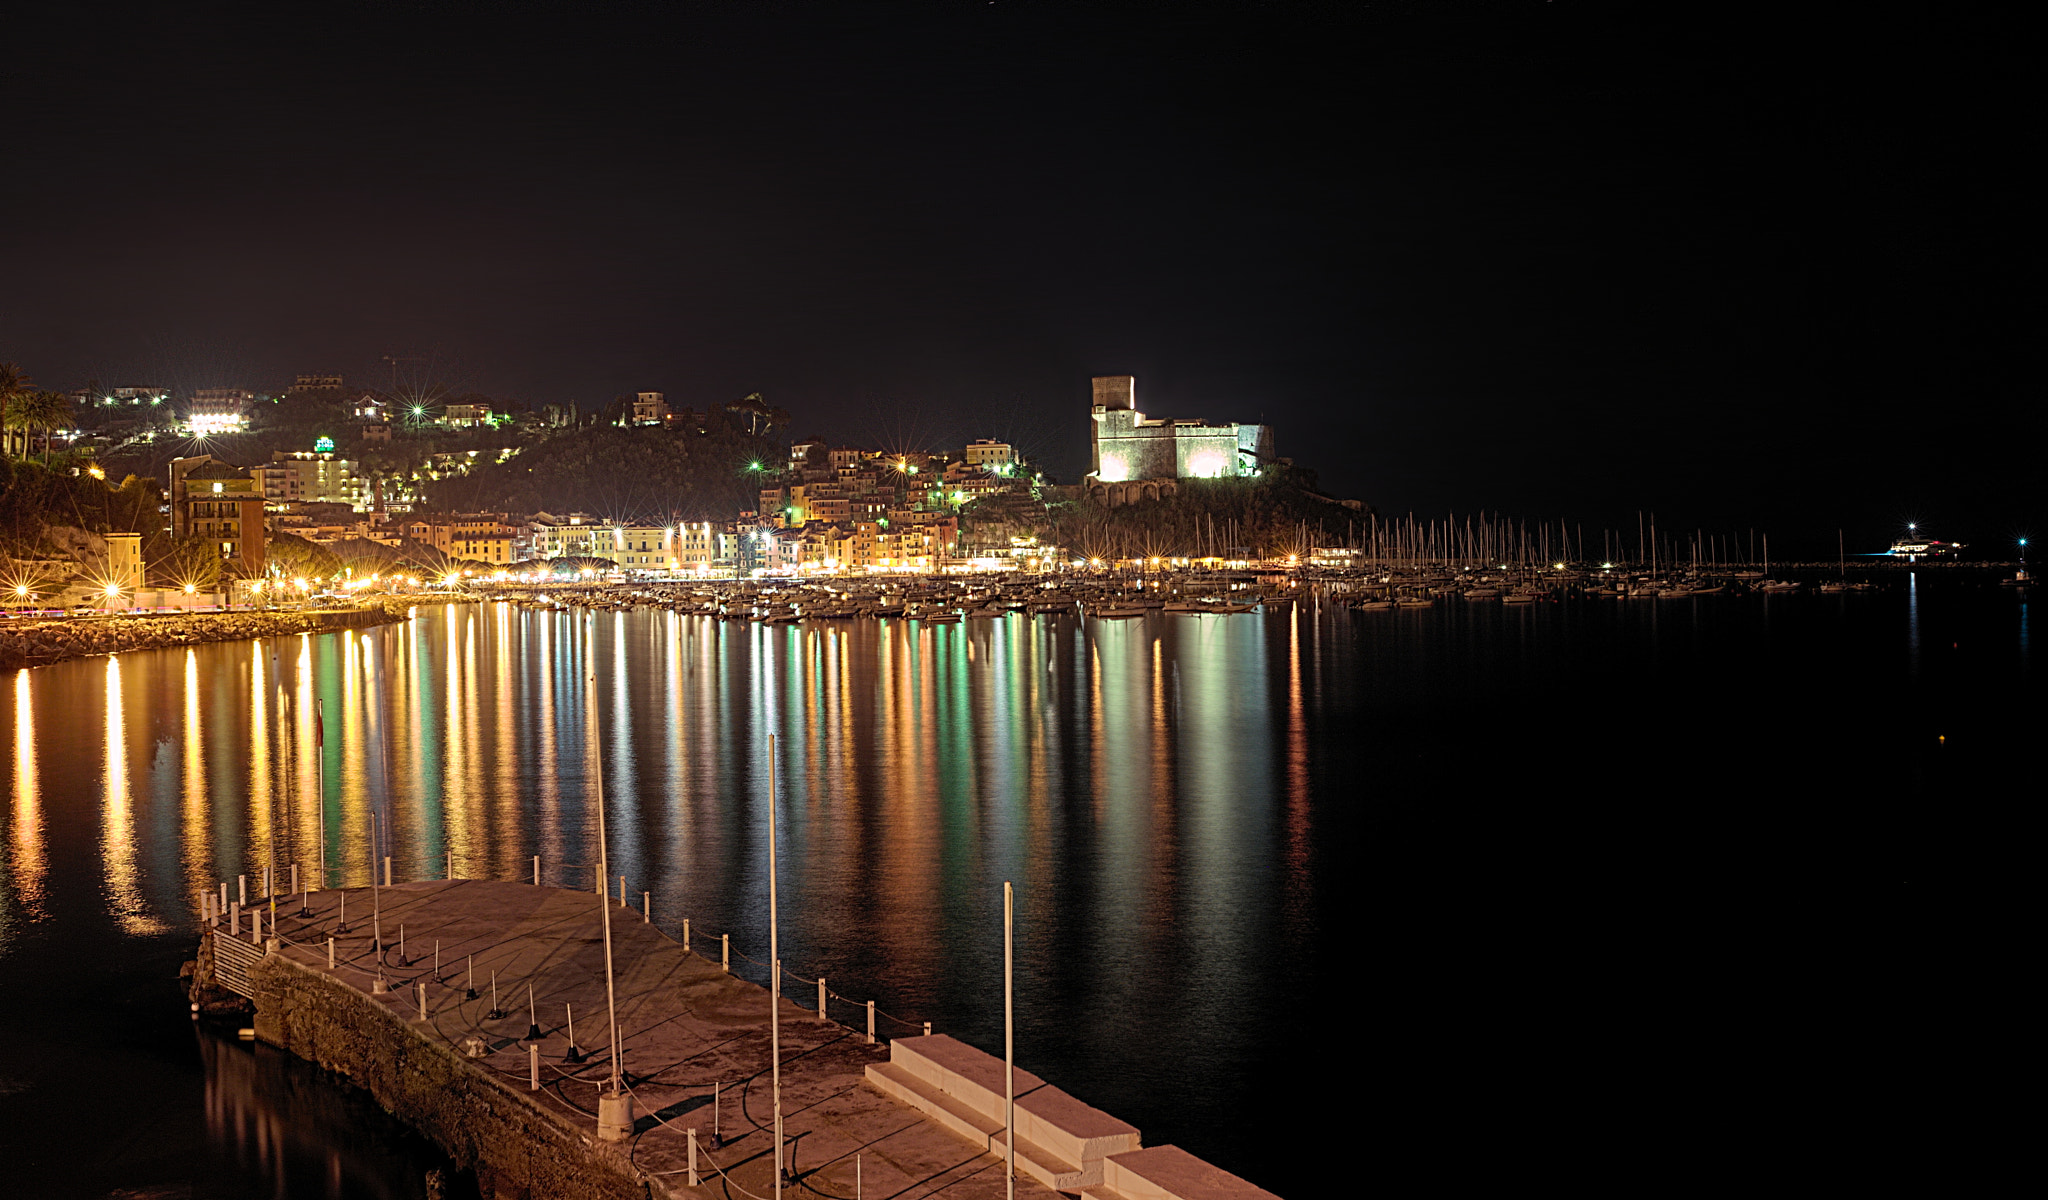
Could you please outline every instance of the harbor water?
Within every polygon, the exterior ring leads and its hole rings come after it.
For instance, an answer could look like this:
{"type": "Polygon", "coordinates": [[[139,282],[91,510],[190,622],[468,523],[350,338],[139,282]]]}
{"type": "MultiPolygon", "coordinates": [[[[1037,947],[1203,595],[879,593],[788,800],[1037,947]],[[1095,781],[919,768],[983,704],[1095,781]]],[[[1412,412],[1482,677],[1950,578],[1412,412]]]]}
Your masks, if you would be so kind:
{"type": "Polygon", "coordinates": [[[362,886],[382,853],[400,878],[478,877],[592,885],[600,767],[614,878],[670,934],[731,935],[738,972],[765,982],[770,734],[779,829],[781,941],[787,969],[879,1006],[883,1035],[932,1027],[1001,1053],[1002,882],[1017,884],[1017,1061],[1085,1100],[1286,1197],[1375,1180],[1493,1178],[1500,1155],[1598,1180],[1589,1131],[1679,1153],[1700,1130],[1675,1115],[1748,1066],[1769,995],[1814,982],[1806,937],[1843,913],[1818,880],[1880,858],[1909,874],[1950,837],[1930,796],[1991,788],[2041,708],[2024,594],[1964,572],[1886,574],[1872,593],[1448,604],[1364,613],[1314,595],[1278,611],[1111,621],[1021,614],[944,626],[866,619],[768,627],[658,610],[550,613],[497,602],[429,607],[395,626],[79,660],[12,674],[0,688],[4,830],[0,865],[0,1003],[19,1026],[0,1072],[0,1137],[23,1195],[423,1196],[439,1154],[318,1070],[193,1027],[174,985],[195,940],[200,892],[243,875],[362,886]]]}

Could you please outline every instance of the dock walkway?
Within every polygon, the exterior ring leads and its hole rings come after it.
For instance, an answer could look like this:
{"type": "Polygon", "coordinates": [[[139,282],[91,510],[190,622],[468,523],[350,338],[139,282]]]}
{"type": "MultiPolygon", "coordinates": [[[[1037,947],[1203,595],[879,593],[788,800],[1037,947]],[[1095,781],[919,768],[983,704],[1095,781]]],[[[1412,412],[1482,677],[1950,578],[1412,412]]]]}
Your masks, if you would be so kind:
{"type": "MultiPolygon", "coordinates": [[[[379,890],[384,950],[373,950],[371,889],[346,888],[347,931],[338,933],[342,891],[312,892],[310,918],[299,918],[299,896],[279,897],[275,953],[294,966],[334,980],[447,1051],[467,1070],[542,1112],[566,1135],[602,1152],[614,1148],[625,1168],[657,1194],[698,1195],[687,1188],[689,1128],[698,1131],[698,1166],[706,1188],[728,1195],[774,1196],[768,991],[725,972],[611,900],[614,963],[623,1070],[636,1101],[634,1134],[610,1149],[596,1141],[598,1093],[610,1074],[600,900],[594,893],[503,882],[456,880],[407,883],[379,890]],[[530,1090],[529,1023],[538,1025],[542,1087],[530,1090]],[[573,1006],[575,1039],[585,1061],[571,1063],[566,1005],[573,1006]],[[477,999],[467,999],[472,958],[477,999]],[[494,972],[500,1017],[491,1016],[494,972]],[[334,938],[335,967],[328,969],[328,938],[334,938]],[[389,991],[374,990],[380,971],[389,991]]],[[[864,1082],[868,1066],[887,1062],[888,1048],[790,1001],[786,991],[780,1009],[784,1125],[793,1180],[785,1195],[992,1198],[1005,1195],[1004,1167],[996,1157],[864,1082]]],[[[291,1014],[266,1014],[259,996],[257,1034],[285,1045],[307,1037],[283,1028],[291,1014]]],[[[1020,1176],[1018,1195],[1048,1200],[1061,1194],[1020,1176]]]]}

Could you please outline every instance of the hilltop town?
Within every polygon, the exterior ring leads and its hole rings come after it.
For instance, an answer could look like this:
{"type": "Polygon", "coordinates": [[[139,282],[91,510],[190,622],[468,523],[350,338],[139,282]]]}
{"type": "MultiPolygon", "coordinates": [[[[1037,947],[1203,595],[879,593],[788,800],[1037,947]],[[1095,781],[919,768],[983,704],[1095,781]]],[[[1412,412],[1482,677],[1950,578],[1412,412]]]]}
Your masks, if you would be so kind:
{"type": "Polygon", "coordinates": [[[1309,474],[1274,456],[1271,427],[1144,416],[1130,376],[1098,377],[1091,386],[1090,473],[1063,485],[1007,441],[980,437],[956,448],[887,450],[786,435],[792,416],[756,394],[707,409],[671,406],[663,391],[641,391],[589,412],[576,405],[506,406],[478,394],[352,388],[341,375],[303,375],[277,394],[216,387],[178,396],[169,388],[135,385],[50,394],[15,385],[7,398],[8,579],[14,603],[88,603],[126,596],[167,608],[232,595],[235,602],[347,581],[509,576],[697,578],[1071,569],[1126,557],[1219,562],[1306,554],[1356,523],[1362,506],[1318,495],[1309,474]]]}

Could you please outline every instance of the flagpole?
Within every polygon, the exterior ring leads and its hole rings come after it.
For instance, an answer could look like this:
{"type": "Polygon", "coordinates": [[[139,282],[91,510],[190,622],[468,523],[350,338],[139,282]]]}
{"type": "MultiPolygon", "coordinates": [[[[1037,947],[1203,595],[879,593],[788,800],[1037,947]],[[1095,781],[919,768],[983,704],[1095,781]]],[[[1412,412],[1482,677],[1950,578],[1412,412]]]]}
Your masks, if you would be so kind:
{"type": "MultiPolygon", "coordinates": [[[[621,1064],[622,1046],[617,1027],[615,983],[608,888],[601,886],[598,890],[605,952],[608,1019],[610,1027],[611,1064],[610,1095],[600,1097],[600,1137],[609,1140],[622,1140],[630,1134],[633,1121],[630,1097],[623,1095],[621,1064]]],[[[604,798],[602,782],[603,770],[598,734],[594,634],[589,649],[586,706],[589,750],[593,760],[599,840],[599,880],[603,881],[609,878],[608,848],[604,798]]]]}
{"type": "Polygon", "coordinates": [[[779,1006],[781,975],[777,899],[776,802],[776,735],[769,734],[768,774],[769,788],[769,871],[771,958],[771,1044],[775,1155],[775,1195],[780,1200],[784,1175],[783,1154],[784,1150],[782,1110],[780,1093],[779,1006]]]}
{"type": "Polygon", "coordinates": [[[1013,889],[1011,881],[1004,881],[1004,967],[1006,1134],[1006,1195],[1009,1200],[1015,1200],[1015,1145],[1016,1139],[1014,1119],[1015,1093],[1014,1088],[1013,923],[1013,889]]]}

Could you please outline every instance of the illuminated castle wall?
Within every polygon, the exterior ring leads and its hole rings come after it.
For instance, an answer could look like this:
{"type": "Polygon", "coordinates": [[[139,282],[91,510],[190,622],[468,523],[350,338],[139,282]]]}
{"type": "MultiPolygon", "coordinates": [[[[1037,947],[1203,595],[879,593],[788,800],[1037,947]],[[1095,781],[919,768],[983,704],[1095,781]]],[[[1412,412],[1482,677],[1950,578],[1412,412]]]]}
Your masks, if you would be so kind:
{"type": "Polygon", "coordinates": [[[1146,419],[1135,407],[1133,376],[1094,377],[1093,382],[1091,465],[1089,483],[1114,483],[1143,480],[1232,477],[1256,474],[1261,464],[1272,458],[1272,432],[1269,426],[1254,424],[1210,424],[1201,420],[1146,419]]]}

